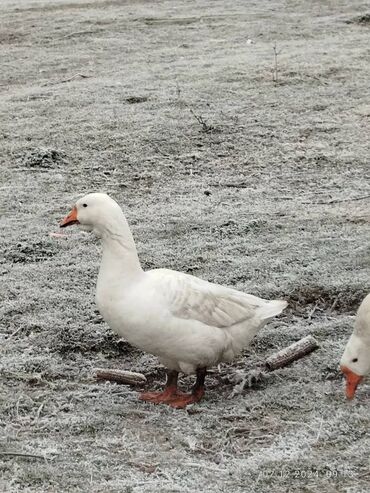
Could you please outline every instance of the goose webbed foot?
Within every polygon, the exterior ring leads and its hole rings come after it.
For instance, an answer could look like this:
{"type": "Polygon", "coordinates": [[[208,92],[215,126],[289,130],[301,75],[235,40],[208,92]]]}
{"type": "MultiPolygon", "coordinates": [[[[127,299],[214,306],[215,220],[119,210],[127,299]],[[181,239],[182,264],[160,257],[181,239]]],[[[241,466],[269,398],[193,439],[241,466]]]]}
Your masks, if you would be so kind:
{"type": "Polygon", "coordinates": [[[169,401],[167,403],[172,407],[176,409],[183,409],[187,406],[194,403],[199,402],[202,398],[204,394],[204,388],[200,388],[196,390],[189,394],[183,394],[175,396],[169,401]]]}
{"type": "Polygon", "coordinates": [[[186,394],[179,391],[177,387],[178,372],[174,371],[169,371],[167,375],[167,381],[165,390],[162,392],[149,392],[140,394],[140,399],[157,404],[162,403],[167,404],[172,407],[178,409],[182,409],[189,405],[200,401],[204,394],[204,382],[206,374],[206,368],[197,369],[196,376],[197,374],[196,382],[190,394],[186,394]]]}
{"type": "Polygon", "coordinates": [[[169,403],[171,399],[173,399],[180,395],[177,386],[178,376],[178,372],[172,370],[167,372],[167,380],[166,385],[164,391],[160,392],[146,392],[140,394],[139,399],[149,402],[156,403],[169,403]]]}
{"type": "Polygon", "coordinates": [[[178,392],[177,387],[166,387],[165,391],[159,392],[148,392],[142,393],[140,394],[139,399],[145,401],[155,403],[167,403],[171,400],[175,398],[179,395],[178,392]]]}
{"type": "Polygon", "coordinates": [[[168,403],[171,407],[178,409],[182,409],[189,405],[200,401],[204,395],[205,391],[204,388],[204,384],[206,373],[206,368],[199,368],[196,372],[196,381],[191,393],[189,394],[184,394],[173,397],[168,403]]]}

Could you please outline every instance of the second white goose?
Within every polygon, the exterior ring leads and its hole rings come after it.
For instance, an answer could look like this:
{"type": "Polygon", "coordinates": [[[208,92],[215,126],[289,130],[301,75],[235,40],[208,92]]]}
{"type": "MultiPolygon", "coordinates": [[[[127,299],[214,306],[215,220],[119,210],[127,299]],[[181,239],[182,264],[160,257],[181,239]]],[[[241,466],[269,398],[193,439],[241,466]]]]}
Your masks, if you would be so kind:
{"type": "Polygon", "coordinates": [[[353,332],[348,341],[340,362],[341,369],[346,379],[346,395],[349,400],[354,398],[359,383],[363,380],[365,376],[370,374],[370,294],[365,297],[360,306],[357,313],[353,332]]]}

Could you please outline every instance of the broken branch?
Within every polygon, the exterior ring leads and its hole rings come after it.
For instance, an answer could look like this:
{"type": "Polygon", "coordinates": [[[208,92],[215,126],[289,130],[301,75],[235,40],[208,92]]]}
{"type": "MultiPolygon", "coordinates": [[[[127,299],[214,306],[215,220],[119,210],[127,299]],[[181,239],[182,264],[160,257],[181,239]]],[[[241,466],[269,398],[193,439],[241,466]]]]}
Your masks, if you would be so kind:
{"type": "Polygon", "coordinates": [[[276,41],[274,45],[273,44],[274,60],[273,78],[273,82],[278,83],[278,56],[281,52],[281,50],[278,51],[277,48],[276,41]]]}
{"type": "Polygon", "coordinates": [[[78,73],[66,79],[64,79],[53,81],[47,82],[49,83],[42,84],[43,86],[52,85],[69,82],[79,77],[84,79],[86,78],[90,78],[93,76],[80,73],[78,73]]]}
{"type": "Polygon", "coordinates": [[[98,33],[102,31],[100,28],[99,30],[81,31],[72,32],[58,38],[55,40],[60,40],[76,36],[98,33]]]}
{"type": "Polygon", "coordinates": [[[268,370],[271,371],[284,367],[295,361],[299,359],[319,348],[319,343],[310,335],[279,351],[270,356],[266,361],[265,364],[268,370]]]}
{"type": "Polygon", "coordinates": [[[99,380],[104,380],[113,381],[122,384],[136,385],[140,385],[146,383],[147,379],[143,374],[124,370],[108,369],[96,369],[96,378],[99,380]]]}
{"type": "Polygon", "coordinates": [[[0,456],[10,456],[17,457],[32,458],[41,459],[45,459],[45,457],[40,455],[29,454],[25,453],[7,452],[0,452],[0,456]]]}

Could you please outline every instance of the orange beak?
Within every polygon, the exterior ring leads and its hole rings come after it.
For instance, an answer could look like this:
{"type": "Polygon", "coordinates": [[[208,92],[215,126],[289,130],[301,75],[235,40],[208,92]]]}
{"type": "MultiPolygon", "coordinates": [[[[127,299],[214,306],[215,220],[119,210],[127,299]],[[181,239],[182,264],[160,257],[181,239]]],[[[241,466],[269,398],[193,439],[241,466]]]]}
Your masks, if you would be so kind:
{"type": "Polygon", "coordinates": [[[349,400],[353,399],[358,385],[363,380],[363,376],[358,375],[353,372],[348,368],[344,366],[341,366],[341,370],[344,375],[345,375],[346,379],[346,396],[349,400]]]}
{"type": "Polygon", "coordinates": [[[70,213],[60,222],[60,227],[64,227],[69,226],[74,224],[78,224],[79,222],[77,218],[77,210],[76,206],[74,206],[70,213]]]}

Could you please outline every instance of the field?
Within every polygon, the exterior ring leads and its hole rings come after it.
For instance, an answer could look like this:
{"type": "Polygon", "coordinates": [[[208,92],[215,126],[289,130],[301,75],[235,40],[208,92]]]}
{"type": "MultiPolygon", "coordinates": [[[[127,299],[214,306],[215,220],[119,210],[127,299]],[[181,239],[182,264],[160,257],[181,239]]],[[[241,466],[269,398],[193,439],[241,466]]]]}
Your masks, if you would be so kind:
{"type": "MultiPolygon", "coordinates": [[[[33,493],[266,492],[368,493],[370,474],[370,385],[365,380],[353,401],[346,402],[338,361],[352,329],[356,308],[370,289],[370,168],[369,164],[370,72],[370,9],[360,0],[261,1],[189,0],[2,0],[0,44],[2,52],[0,158],[1,199],[0,308],[0,491],[33,493]],[[221,365],[208,376],[205,400],[183,411],[137,401],[138,388],[95,381],[96,367],[122,368],[146,374],[149,389],[160,388],[166,375],[155,358],[118,339],[103,321],[93,302],[101,249],[97,239],[71,228],[66,239],[50,236],[79,195],[92,191],[106,191],[122,205],[130,223],[144,268],[168,267],[268,298],[287,298],[290,308],[261,331],[248,351],[232,365],[221,365]],[[262,370],[266,357],[310,333],[319,341],[320,349],[288,367],[269,373],[262,370]],[[263,371],[255,380],[249,375],[263,371]]],[[[189,388],[193,378],[185,377],[181,385],[189,388]]]]}

